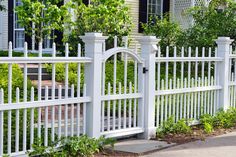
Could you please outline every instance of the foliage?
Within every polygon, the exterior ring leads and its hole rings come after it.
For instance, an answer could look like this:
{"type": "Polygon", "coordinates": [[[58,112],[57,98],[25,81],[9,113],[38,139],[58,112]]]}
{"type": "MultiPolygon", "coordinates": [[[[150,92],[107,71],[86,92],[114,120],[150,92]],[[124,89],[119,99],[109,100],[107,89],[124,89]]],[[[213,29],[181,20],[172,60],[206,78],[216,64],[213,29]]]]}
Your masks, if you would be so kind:
{"type": "MultiPolygon", "coordinates": [[[[19,66],[20,65],[14,64],[12,66],[12,97],[13,101],[15,100],[16,96],[16,88],[23,89],[23,74],[19,66]]],[[[0,64],[0,89],[2,88],[4,90],[4,94],[5,100],[7,99],[8,95],[8,64],[0,64]]],[[[30,89],[32,86],[31,82],[28,80],[28,91],[29,93],[30,89]]],[[[21,95],[23,94],[23,90],[21,90],[21,95]]]]}
{"type": "Polygon", "coordinates": [[[29,156],[33,156],[38,155],[49,157],[65,157],[70,156],[68,157],[87,156],[91,156],[96,153],[103,150],[106,145],[110,145],[114,147],[115,140],[107,138],[101,137],[97,139],[93,138],[89,138],[88,136],[84,135],[83,136],[76,137],[78,136],[72,137],[64,137],[57,141],[53,143],[52,143],[48,146],[43,146],[42,142],[43,141],[39,140],[34,144],[33,145],[33,151],[29,152],[29,156]]]}
{"type": "Polygon", "coordinates": [[[218,112],[214,118],[214,127],[219,128],[229,128],[234,126],[236,121],[236,110],[234,109],[230,109],[226,111],[224,111],[222,110],[218,112]]]}
{"type": "MultiPolygon", "coordinates": [[[[70,63],[72,64],[69,64],[69,75],[68,80],[70,85],[74,84],[76,88],[77,86],[77,76],[78,78],[77,74],[78,64],[74,63],[70,63]]],[[[56,64],[56,81],[61,82],[65,81],[65,64],[59,63],[61,64],[56,64]]],[[[84,74],[83,72],[84,66],[85,65],[81,64],[81,82],[80,86],[83,87],[84,81],[84,74]]],[[[49,73],[52,73],[52,65],[50,64],[46,64],[45,67],[49,73]]]]}
{"type": "MultiPolygon", "coordinates": [[[[8,51],[4,51],[0,50],[0,57],[8,57],[9,56],[9,52],[8,51]]],[[[13,52],[12,56],[15,57],[24,57],[24,53],[20,52],[13,52]]],[[[38,57],[38,53],[28,53],[28,57],[38,57]]],[[[53,55],[50,54],[42,54],[43,57],[49,57],[53,55]]]]}
{"type": "Polygon", "coordinates": [[[183,134],[190,133],[191,132],[191,128],[188,124],[189,122],[184,119],[179,120],[174,126],[174,129],[173,129],[176,134],[182,133],[183,134]]]}
{"type": "Polygon", "coordinates": [[[2,5],[2,2],[5,0],[0,0],[0,11],[6,11],[6,9],[4,5],[2,5]]]}
{"type": "MultiPolygon", "coordinates": [[[[144,33],[150,35],[154,35],[161,39],[160,46],[165,49],[166,46],[170,46],[175,45],[179,48],[183,46],[186,47],[215,47],[215,40],[220,36],[226,36],[232,39],[236,39],[236,13],[235,15],[236,7],[236,2],[232,0],[212,0],[208,7],[203,5],[191,8],[185,12],[186,16],[193,18],[194,23],[189,28],[185,29],[181,29],[181,26],[170,19],[167,14],[162,20],[158,17],[151,17],[148,23],[143,25],[144,33]]],[[[236,41],[234,41],[233,45],[236,45],[236,41]]]]}
{"type": "Polygon", "coordinates": [[[19,24],[25,28],[27,34],[30,35],[35,35],[36,39],[36,41],[41,41],[41,43],[44,38],[50,38],[51,35],[54,30],[58,30],[61,31],[65,28],[65,24],[70,17],[68,10],[66,5],[59,6],[59,4],[63,2],[62,0],[22,0],[22,5],[16,7],[16,10],[18,18],[19,24]]]}
{"type": "Polygon", "coordinates": [[[158,16],[150,17],[148,23],[142,24],[142,26],[146,35],[154,35],[158,38],[161,39],[160,43],[161,47],[165,49],[166,46],[169,46],[178,45],[181,40],[182,34],[183,34],[183,30],[181,28],[177,23],[170,21],[168,13],[167,15],[165,15],[163,19],[160,19],[158,16]]]}
{"type": "Polygon", "coordinates": [[[208,114],[204,114],[206,115],[202,115],[200,118],[200,122],[203,127],[204,131],[208,134],[212,133],[213,132],[213,128],[214,120],[213,116],[212,116],[208,114]]]}
{"type": "Polygon", "coordinates": [[[191,128],[192,127],[188,126],[188,122],[184,119],[180,120],[176,123],[175,124],[174,117],[172,116],[170,117],[165,121],[163,123],[161,126],[162,127],[157,128],[157,137],[162,137],[169,134],[186,134],[191,133],[191,128]]]}
{"type": "MultiPolygon", "coordinates": [[[[81,44],[82,44],[80,37],[82,34],[83,36],[85,32],[101,32],[105,35],[111,37],[115,36],[116,34],[120,40],[122,36],[128,36],[131,31],[132,22],[129,11],[129,7],[127,7],[124,0],[91,0],[90,5],[86,5],[81,2],[81,0],[73,0],[74,4],[72,2],[70,7],[74,10],[75,16],[75,20],[72,22],[73,24],[71,28],[70,33],[68,33],[64,40],[70,43],[70,49],[74,52],[76,52],[76,48],[79,40],[81,44]]],[[[106,42],[110,44],[107,45],[109,48],[111,44],[111,38],[106,42]]]]}
{"type": "Polygon", "coordinates": [[[236,122],[236,109],[232,108],[225,111],[221,110],[214,116],[212,116],[208,114],[202,115],[200,118],[200,122],[205,132],[208,133],[208,134],[213,132],[215,128],[216,129],[220,129],[224,128],[225,129],[230,128],[234,126],[235,126],[236,122]]]}
{"type": "Polygon", "coordinates": [[[212,0],[209,6],[209,7],[202,6],[198,6],[193,8],[188,11],[190,16],[192,16],[194,20],[194,22],[193,26],[186,30],[183,40],[186,41],[185,46],[200,47],[211,47],[215,45],[215,40],[219,36],[226,36],[230,37],[235,40],[236,36],[236,13],[235,15],[236,7],[236,2],[235,2],[231,0],[225,0],[221,1],[217,0],[212,0]],[[221,9],[220,6],[222,5],[226,6],[225,7],[221,9]]]}

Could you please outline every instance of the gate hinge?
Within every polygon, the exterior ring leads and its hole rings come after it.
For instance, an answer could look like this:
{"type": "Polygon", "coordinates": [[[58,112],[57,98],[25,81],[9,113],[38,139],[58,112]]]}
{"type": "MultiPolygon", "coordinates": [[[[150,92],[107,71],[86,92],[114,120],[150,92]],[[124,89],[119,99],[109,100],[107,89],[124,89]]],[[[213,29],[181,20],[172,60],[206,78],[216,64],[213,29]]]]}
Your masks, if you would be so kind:
{"type": "Polygon", "coordinates": [[[146,67],[145,67],[143,67],[143,72],[144,74],[149,71],[148,70],[146,67]]]}

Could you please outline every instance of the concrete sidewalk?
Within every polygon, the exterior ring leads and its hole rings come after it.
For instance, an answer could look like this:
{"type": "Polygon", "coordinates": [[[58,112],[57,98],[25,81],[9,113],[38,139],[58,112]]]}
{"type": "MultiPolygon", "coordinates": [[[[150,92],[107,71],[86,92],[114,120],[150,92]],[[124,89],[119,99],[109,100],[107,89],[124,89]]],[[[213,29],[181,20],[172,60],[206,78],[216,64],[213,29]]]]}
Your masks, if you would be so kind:
{"type": "Polygon", "coordinates": [[[180,145],[163,150],[153,153],[144,156],[147,157],[236,157],[236,132],[232,132],[225,135],[223,135],[206,139],[206,141],[198,141],[180,145]]]}

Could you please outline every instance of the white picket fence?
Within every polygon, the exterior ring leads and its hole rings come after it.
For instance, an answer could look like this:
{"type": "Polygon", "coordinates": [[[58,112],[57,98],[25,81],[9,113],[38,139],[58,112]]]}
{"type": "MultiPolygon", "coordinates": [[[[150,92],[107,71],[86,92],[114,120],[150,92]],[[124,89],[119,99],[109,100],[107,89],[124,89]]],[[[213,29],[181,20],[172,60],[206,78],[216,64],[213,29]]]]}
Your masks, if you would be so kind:
{"type": "Polygon", "coordinates": [[[63,136],[79,136],[83,134],[93,137],[98,137],[103,135],[107,137],[123,137],[132,135],[141,134],[143,138],[149,138],[155,135],[155,129],[161,125],[168,117],[173,116],[177,121],[183,118],[190,119],[197,121],[202,114],[215,114],[219,108],[227,109],[236,105],[236,85],[235,78],[236,54],[232,51],[230,39],[225,37],[217,38],[217,49],[205,48],[185,48],[167,47],[166,50],[160,50],[157,45],[159,40],[152,36],[145,36],[139,39],[141,46],[141,53],[139,56],[137,48],[134,50],[128,48],[128,37],[125,38],[124,47],[118,47],[117,37],[114,38],[114,48],[106,50],[104,41],[108,38],[99,33],[86,33],[85,36],[81,37],[85,44],[85,55],[81,57],[81,48],[78,44],[78,57],[69,57],[69,44],[65,45],[65,57],[56,57],[56,46],[54,43],[52,57],[42,57],[42,44],[39,44],[39,57],[28,57],[27,44],[25,44],[24,57],[12,57],[12,46],[10,42],[9,47],[9,57],[0,57],[0,64],[8,64],[8,91],[0,90],[0,156],[7,154],[14,156],[25,155],[26,151],[31,150],[33,144],[38,138],[42,138],[43,144],[46,146],[51,142],[63,136]],[[12,89],[12,69],[14,64],[23,64],[23,88],[12,89]],[[37,87],[32,87],[30,92],[27,85],[28,64],[33,64],[37,65],[38,73],[38,82],[37,87]],[[45,65],[50,63],[52,67],[51,78],[51,85],[42,87],[42,71],[45,65]],[[56,66],[59,62],[64,64],[64,82],[58,86],[56,80],[56,66]],[[69,84],[69,75],[70,71],[69,67],[72,63],[77,65],[77,85],[69,84]],[[112,65],[112,74],[110,77],[106,67],[112,65]],[[84,80],[84,86],[81,85],[82,79],[84,80]],[[4,98],[4,93],[8,95],[4,98]]]}

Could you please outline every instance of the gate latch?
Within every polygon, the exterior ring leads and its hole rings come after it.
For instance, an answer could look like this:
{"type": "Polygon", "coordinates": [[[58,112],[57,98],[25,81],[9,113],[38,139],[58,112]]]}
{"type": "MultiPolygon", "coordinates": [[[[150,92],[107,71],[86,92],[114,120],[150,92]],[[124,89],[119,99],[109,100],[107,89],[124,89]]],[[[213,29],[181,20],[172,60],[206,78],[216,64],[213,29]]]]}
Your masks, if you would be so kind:
{"type": "Polygon", "coordinates": [[[148,70],[146,67],[145,67],[143,67],[143,72],[144,74],[149,71],[148,70]]]}

